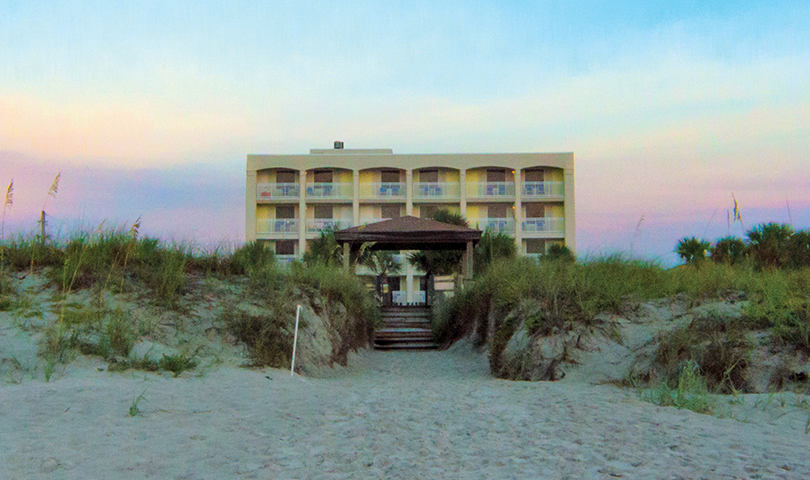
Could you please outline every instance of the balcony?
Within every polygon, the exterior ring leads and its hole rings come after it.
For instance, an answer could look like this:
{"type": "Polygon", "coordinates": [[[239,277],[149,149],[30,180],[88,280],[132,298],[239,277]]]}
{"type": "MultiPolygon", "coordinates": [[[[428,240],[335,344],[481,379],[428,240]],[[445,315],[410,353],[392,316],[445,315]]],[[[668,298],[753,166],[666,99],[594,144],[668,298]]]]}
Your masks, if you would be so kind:
{"type": "Polygon", "coordinates": [[[502,232],[507,234],[514,235],[515,231],[515,223],[514,219],[508,218],[479,218],[477,221],[478,229],[484,230],[488,229],[494,233],[498,232],[502,232]]]}
{"type": "Polygon", "coordinates": [[[336,229],[336,230],[348,228],[353,226],[353,223],[351,219],[309,219],[306,221],[307,233],[312,234],[316,234],[323,230],[330,229],[336,229]]]}
{"type": "Polygon", "coordinates": [[[404,200],[406,196],[406,184],[403,182],[379,182],[367,183],[360,183],[360,198],[367,199],[379,199],[384,200],[388,199],[395,200],[404,200]]]}
{"type": "Polygon", "coordinates": [[[351,200],[353,196],[353,184],[348,182],[344,182],[340,183],[315,183],[307,184],[306,191],[307,199],[315,200],[320,199],[333,199],[351,200]]]}
{"type": "Polygon", "coordinates": [[[537,238],[560,237],[565,235],[565,225],[564,218],[556,217],[545,217],[541,218],[527,218],[522,221],[522,232],[524,237],[529,238],[537,238]]]}
{"type": "Polygon", "coordinates": [[[555,198],[564,199],[564,182],[524,182],[522,189],[522,197],[525,199],[542,199],[555,198]]]}
{"type": "Polygon", "coordinates": [[[259,183],[257,186],[257,199],[260,200],[284,200],[282,199],[293,200],[298,199],[300,191],[298,183],[259,183]]]}
{"type": "Polygon", "coordinates": [[[467,184],[467,190],[468,198],[488,198],[486,199],[498,198],[513,199],[515,195],[515,187],[513,182],[471,182],[467,184]]]}
{"type": "Polygon", "coordinates": [[[460,198],[459,195],[460,190],[458,183],[439,182],[415,182],[413,185],[413,198],[416,200],[442,200],[440,199],[456,200],[460,198]]]}
{"type": "Polygon", "coordinates": [[[299,223],[297,219],[257,219],[257,234],[262,235],[269,235],[274,237],[287,238],[297,238],[299,233],[299,223]]]}

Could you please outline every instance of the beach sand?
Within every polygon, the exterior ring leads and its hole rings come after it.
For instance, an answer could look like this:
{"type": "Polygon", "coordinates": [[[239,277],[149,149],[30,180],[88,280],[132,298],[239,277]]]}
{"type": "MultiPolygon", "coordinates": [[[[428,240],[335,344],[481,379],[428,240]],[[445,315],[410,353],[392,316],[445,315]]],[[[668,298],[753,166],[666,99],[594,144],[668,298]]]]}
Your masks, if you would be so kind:
{"type": "Polygon", "coordinates": [[[641,402],[635,391],[608,385],[593,385],[574,376],[560,382],[511,382],[490,377],[486,358],[463,341],[446,351],[383,352],[363,351],[350,357],[349,366],[325,369],[305,378],[275,369],[254,370],[221,365],[204,366],[179,376],[131,371],[110,374],[102,361],[80,356],[49,384],[37,378],[0,386],[0,477],[8,479],[67,479],[388,478],[544,478],[563,479],[613,478],[810,479],[810,435],[805,433],[808,411],[792,404],[793,394],[741,396],[731,412],[739,419],[721,418],[641,402]],[[128,416],[134,400],[142,395],[136,416],[128,416]]]}

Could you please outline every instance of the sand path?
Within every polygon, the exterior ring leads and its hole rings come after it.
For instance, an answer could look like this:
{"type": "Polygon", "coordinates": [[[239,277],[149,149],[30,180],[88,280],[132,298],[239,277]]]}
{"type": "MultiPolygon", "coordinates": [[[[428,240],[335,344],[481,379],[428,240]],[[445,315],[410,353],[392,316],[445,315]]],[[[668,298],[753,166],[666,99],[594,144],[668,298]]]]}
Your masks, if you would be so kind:
{"type": "Polygon", "coordinates": [[[0,387],[0,477],[15,479],[111,479],[146,478],[177,479],[278,478],[640,478],[810,478],[810,437],[796,421],[761,421],[745,423],[640,402],[633,391],[569,382],[510,382],[490,378],[485,359],[462,346],[445,352],[366,352],[353,358],[348,369],[336,369],[326,378],[299,378],[277,370],[255,371],[222,367],[174,378],[139,372],[112,374],[79,364],[51,383],[32,380],[0,387]],[[146,389],[138,417],[127,417],[132,401],[146,389]]]}

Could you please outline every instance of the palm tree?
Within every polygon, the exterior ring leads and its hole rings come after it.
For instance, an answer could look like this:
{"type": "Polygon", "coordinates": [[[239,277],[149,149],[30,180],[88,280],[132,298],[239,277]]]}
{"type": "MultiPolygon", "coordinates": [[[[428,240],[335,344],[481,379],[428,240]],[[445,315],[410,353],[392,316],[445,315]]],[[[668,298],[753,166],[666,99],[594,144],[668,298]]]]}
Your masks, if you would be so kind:
{"type": "Polygon", "coordinates": [[[335,239],[335,229],[331,228],[322,230],[317,238],[313,239],[303,257],[304,262],[308,264],[315,263],[320,263],[329,266],[341,266],[343,257],[342,249],[335,239]]]}
{"type": "Polygon", "coordinates": [[[684,261],[687,265],[698,265],[706,258],[706,254],[711,246],[710,242],[702,239],[699,240],[694,237],[688,238],[685,237],[679,241],[675,251],[684,261]]]}
{"type": "Polygon", "coordinates": [[[514,258],[516,255],[516,247],[514,238],[503,232],[498,231],[494,232],[490,229],[486,229],[482,236],[473,253],[474,257],[474,273],[481,274],[495,260],[503,258],[514,258]]]}
{"type": "Polygon", "coordinates": [[[793,226],[786,224],[779,224],[771,222],[771,223],[757,225],[747,233],[749,239],[751,251],[758,266],[763,267],[773,267],[777,268],[788,263],[788,257],[791,238],[794,234],[793,226]]]}
{"type": "MultiPolygon", "coordinates": [[[[400,274],[401,269],[401,264],[395,259],[394,254],[390,251],[377,250],[372,252],[363,259],[363,265],[373,272],[379,278],[378,285],[388,285],[388,276],[400,274]]],[[[388,292],[384,297],[384,304],[389,304],[393,303],[393,293],[390,288],[388,292]]]]}

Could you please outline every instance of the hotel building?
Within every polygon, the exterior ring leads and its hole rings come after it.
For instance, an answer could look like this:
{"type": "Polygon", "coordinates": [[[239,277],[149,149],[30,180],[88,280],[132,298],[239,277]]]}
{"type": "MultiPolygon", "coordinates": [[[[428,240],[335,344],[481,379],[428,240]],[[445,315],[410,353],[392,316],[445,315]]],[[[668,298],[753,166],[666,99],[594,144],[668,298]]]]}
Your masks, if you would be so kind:
{"type": "MultiPolygon", "coordinates": [[[[574,252],[576,245],[573,153],[427,154],[394,154],[391,149],[344,149],[341,142],[335,142],[335,149],[312,149],[309,154],[287,155],[248,155],[246,174],[246,241],[263,241],[268,243],[281,262],[303,257],[308,241],[317,237],[322,229],[334,227],[342,229],[406,215],[430,219],[436,210],[444,209],[463,215],[471,227],[505,232],[515,239],[518,255],[541,256],[552,243],[565,244],[574,252]]],[[[395,300],[401,303],[423,301],[423,289],[418,287],[420,274],[404,262],[399,288],[395,288],[395,300]]]]}

